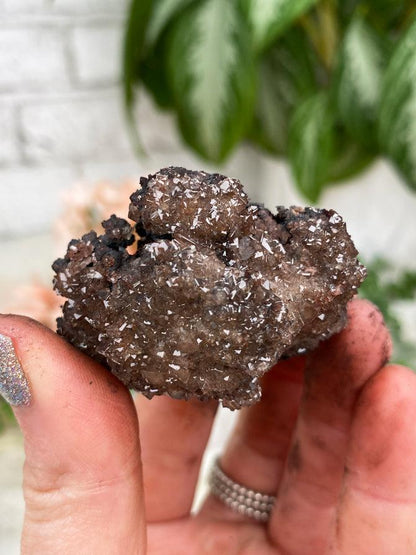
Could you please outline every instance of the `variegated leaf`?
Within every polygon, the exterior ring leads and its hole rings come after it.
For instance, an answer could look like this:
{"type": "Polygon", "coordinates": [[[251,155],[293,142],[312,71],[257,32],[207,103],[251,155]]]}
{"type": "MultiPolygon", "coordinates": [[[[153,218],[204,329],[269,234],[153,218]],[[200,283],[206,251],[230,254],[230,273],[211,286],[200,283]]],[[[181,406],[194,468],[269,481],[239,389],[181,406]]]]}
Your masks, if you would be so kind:
{"type": "Polygon", "coordinates": [[[357,143],[349,134],[347,135],[343,129],[337,127],[334,136],[334,141],[327,179],[328,183],[332,184],[350,179],[357,175],[372,163],[375,157],[375,153],[360,143],[357,143]]]}
{"type": "Polygon", "coordinates": [[[287,148],[287,137],[290,117],[294,107],[303,99],[311,95],[316,91],[315,66],[316,61],[305,34],[299,28],[294,28],[286,33],[263,58],[260,67],[255,119],[250,137],[273,153],[286,154],[287,148]]]}
{"type": "Polygon", "coordinates": [[[386,63],[387,47],[373,29],[362,18],[354,18],[346,32],[340,54],[336,93],[337,108],[341,119],[351,135],[366,145],[374,145],[376,138],[375,125],[383,75],[386,63]]]}
{"type": "Polygon", "coordinates": [[[169,69],[178,112],[181,129],[185,140],[205,158],[217,163],[223,161],[235,144],[242,138],[252,117],[254,98],[255,81],[254,62],[249,42],[249,34],[239,10],[238,3],[232,0],[204,0],[188,11],[178,22],[173,32],[172,41],[169,53],[169,69]]]}
{"type": "Polygon", "coordinates": [[[415,20],[395,49],[386,72],[381,98],[379,117],[379,136],[382,147],[386,153],[390,157],[411,186],[416,189],[416,20],[415,20]]]}
{"type": "Polygon", "coordinates": [[[254,43],[256,50],[260,51],[266,48],[286,29],[301,15],[317,2],[317,0],[243,0],[245,5],[248,19],[252,30],[254,43]]]}
{"type": "Polygon", "coordinates": [[[166,65],[167,53],[169,49],[169,32],[168,29],[162,32],[155,45],[151,49],[146,50],[146,54],[138,69],[141,81],[147,90],[152,96],[158,107],[162,109],[170,109],[174,107],[173,94],[169,82],[166,69],[166,65]]]}
{"type": "Polygon", "coordinates": [[[194,0],[153,0],[153,7],[151,16],[146,33],[146,46],[151,47],[156,43],[162,31],[174,16],[188,7],[194,0]]]}
{"type": "Polygon", "coordinates": [[[309,201],[316,202],[327,179],[331,159],[333,144],[333,118],[328,97],[326,92],[320,92],[302,102],[297,108],[293,115],[289,132],[289,159],[294,177],[298,188],[309,201]]]}

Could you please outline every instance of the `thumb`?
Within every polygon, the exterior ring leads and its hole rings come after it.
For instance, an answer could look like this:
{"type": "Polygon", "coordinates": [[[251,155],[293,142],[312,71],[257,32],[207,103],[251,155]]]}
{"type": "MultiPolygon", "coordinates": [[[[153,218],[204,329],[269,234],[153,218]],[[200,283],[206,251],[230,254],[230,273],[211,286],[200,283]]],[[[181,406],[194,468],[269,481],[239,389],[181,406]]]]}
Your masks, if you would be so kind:
{"type": "Polygon", "coordinates": [[[34,321],[16,316],[0,316],[0,391],[11,404],[24,436],[26,458],[24,470],[24,490],[26,510],[22,542],[22,553],[113,553],[145,553],[145,533],[139,436],[136,411],[128,390],[106,370],[73,348],[58,336],[34,321]]]}

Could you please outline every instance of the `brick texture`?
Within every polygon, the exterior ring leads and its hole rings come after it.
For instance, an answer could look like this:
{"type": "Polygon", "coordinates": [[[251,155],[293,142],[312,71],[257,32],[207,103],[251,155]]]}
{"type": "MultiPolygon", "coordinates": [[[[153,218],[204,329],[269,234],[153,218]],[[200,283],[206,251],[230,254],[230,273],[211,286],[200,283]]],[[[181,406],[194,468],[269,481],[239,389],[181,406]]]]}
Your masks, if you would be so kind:
{"type": "Polygon", "coordinates": [[[109,13],[110,14],[124,14],[128,8],[131,0],[49,0],[50,11],[54,13],[61,13],[69,15],[92,15],[109,13]]]}
{"type": "Polygon", "coordinates": [[[65,46],[61,32],[57,29],[43,26],[36,28],[28,28],[24,27],[4,29],[0,30],[0,92],[26,92],[60,90],[67,88],[69,80],[67,62],[65,55],[65,46]]]}
{"type": "Polygon", "coordinates": [[[41,13],[48,9],[49,3],[50,5],[50,0],[0,0],[0,13],[5,14],[25,14],[23,15],[32,14],[30,15],[41,13]]]}
{"type": "Polygon", "coordinates": [[[0,0],[0,9],[2,13],[8,15],[21,14],[29,17],[35,14],[57,15],[76,16],[74,17],[112,14],[110,15],[124,13],[128,7],[130,0],[0,0]]]}
{"type": "Polygon", "coordinates": [[[120,78],[120,46],[129,0],[0,0],[0,131],[0,236],[21,235],[47,229],[55,216],[60,202],[60,191],[87,177],[96,180],[106,179],[108,171],[114,180],[138,172],[140,165],[130,146],[121,103],[120,78]]]}
{"type": "Polygon", "coordinates": [[[71,42],[74,64],[74,73],[77,80],[81,85],[89,85],[114,84],[119,80],[121,61],[121,52],[122,30],[120,26],[110,25],[104,25],[102,26],[80,26],[74,29],[71,38],[71,42]]]}
{"type": "Polygon", "coordinates": [[[101,97],[96,94],[94,98],[88,98],[80,100],[64,100],[54,103],[28,105],[22,109],[22,131],[24,139],[24,154],[31,163],[40,164],[48,162],[62,162],[85,163],[89,161],[114,160],[123,160],[132,155],[125,128],[118,94],[101,97]]]}

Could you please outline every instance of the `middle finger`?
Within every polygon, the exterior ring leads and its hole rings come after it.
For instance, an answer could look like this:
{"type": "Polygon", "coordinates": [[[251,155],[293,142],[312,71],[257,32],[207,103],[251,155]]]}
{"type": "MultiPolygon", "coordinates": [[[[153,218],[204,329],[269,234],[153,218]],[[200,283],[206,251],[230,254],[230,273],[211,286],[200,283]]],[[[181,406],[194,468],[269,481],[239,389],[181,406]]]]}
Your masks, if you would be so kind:
{"type": "Polygon", "coordinates": [[[185,401],[172,399],[166,396],[156,397],[150,400],[138,394],[135,403],[139,416],[146,512],[147,521],[151,523],[182,518],[190,514],[203,454],[209,438],[217,407],[216,400],[204,403],[197,400],[185,401]]]}
{"type": "MultiPolygon", "coordinates": [[[[280,362],[267,373],[262,380],[262,397],[259,403],[246,409],[242,409],[235,428],[224,453],[221,458],[221,467],[232,479],[254,490],[272,494],[276,491],[282,475],[292,433],[296,420],[301,395],[303,376],[304,358],[300,357],[280,362]]],[[[233,512],[211,495],[206,501],[201,511],[204,516],[213,514],[238,519],[245,518],[233,512]]]]}

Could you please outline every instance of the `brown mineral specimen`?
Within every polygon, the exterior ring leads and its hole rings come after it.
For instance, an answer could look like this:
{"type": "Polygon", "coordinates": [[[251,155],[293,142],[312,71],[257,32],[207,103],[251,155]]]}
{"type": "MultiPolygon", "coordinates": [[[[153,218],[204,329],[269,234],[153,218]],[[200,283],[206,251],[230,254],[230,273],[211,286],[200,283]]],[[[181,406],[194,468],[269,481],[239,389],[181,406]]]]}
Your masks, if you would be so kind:
{"type": "Polygon", "coordinates": [[[70,242],[65,257],[54,262],[56,291],[68,299],[58,320],[58,332],[74,345],[109,368],[123,383],[147,396],[166,394],[178,399],[219,399],[225,407],[238,408],[257,402],[261,394],[259,379],[278,359],[304,353],[344,327],[346,320],[346,306],[365,276],[365,269],[356,261],[357,252],[339,215],[331,210],[278,207],[276,216],[260,206],[250,205],[239,181],[222,175],[171,167],[141,180],[141,189],[131,196],[129,217],[137,223],[134,230],[127,221],[114,215],[102,224],[106,233],[98,237],[94,231],[70,242]],[[135,254],[129,254],[125,248],[136,241],[134,231],[140,236],[135,254]]]}

